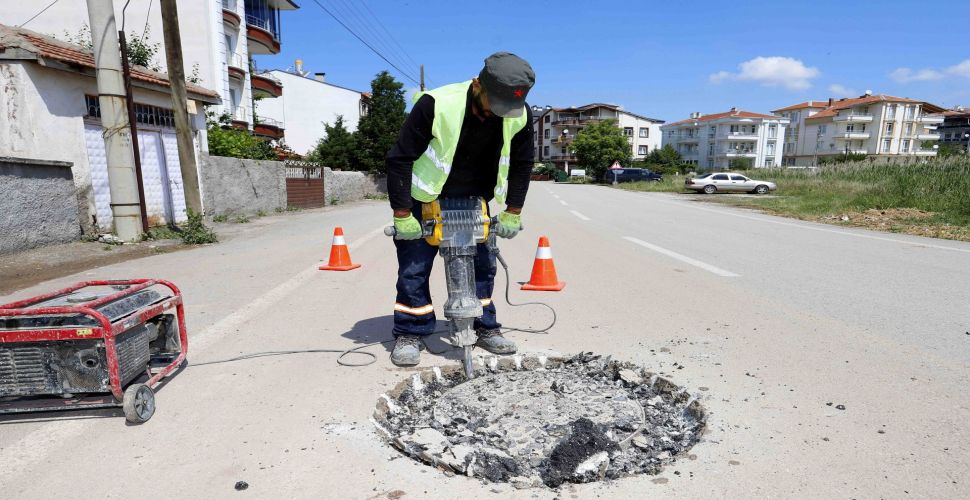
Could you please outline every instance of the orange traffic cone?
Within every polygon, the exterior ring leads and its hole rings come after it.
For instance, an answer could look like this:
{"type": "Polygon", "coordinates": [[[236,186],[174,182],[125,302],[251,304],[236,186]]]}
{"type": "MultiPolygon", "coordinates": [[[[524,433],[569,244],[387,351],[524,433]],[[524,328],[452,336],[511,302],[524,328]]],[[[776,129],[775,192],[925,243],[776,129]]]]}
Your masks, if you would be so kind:
{"type": "Polygon", "coordinates": [[[548,239],[546,236],[540,236],[539,242],[530,281],[522,286],[520,290],[543,291],[559,291],[563,289],[566,283],[564,282],[559,282],[557,276],[548,239]]]}
{"type": "Polygon", "coordinates": [[[361,264],[353,264],[350,257],[349,250],[344,239],[344,234],[341,227],[336,227],[334,231],[329,263],[327,265],[319,267],[320,270],[341,271],[347,271],[361,267],[361,264]]]}

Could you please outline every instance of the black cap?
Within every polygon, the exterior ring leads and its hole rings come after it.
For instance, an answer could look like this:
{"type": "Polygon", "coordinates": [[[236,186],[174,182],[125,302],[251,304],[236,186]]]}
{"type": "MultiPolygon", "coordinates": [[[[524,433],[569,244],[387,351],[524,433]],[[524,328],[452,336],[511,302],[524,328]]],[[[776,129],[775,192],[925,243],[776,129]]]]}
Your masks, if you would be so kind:
{"type": "Polygon", "coordinates": [[[518,117],[523,115],[526,97],[535,82],[535,74],[529,63],[514,54],[506,52],[498,52],[485,59],[485,65],[479,76],[479,81],[485,90],[490,109],[494,114],[504,117],[518,117]]]}

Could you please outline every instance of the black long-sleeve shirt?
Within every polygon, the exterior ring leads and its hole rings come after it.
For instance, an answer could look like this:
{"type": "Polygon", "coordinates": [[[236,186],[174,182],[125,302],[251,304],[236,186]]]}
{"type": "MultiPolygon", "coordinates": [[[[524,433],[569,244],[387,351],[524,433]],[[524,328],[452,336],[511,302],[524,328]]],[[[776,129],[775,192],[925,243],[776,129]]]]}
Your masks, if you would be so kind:
{"type": "MultiPolygon", "coordinates": [[[[448,178],[442,190],[441,196],[480,196],[489,201],[493,199],[503,138],[502,117],[480,119],[472,112],[473,100],[470,90],[456,152],[448,178]]],[[[413,164],[427,149],[432,137],[432,124],[434,116],[434,98],[426,94],[417,101],[403,126],[396,144],[386,156],[387,184],[391,207],[396,210],[412,208],[411,185],[413,164]]],[[[524,205],[534,159],[532,114],[527,104],[527,125],[512,138],[506,206],[520,208],[524,205]]]]}

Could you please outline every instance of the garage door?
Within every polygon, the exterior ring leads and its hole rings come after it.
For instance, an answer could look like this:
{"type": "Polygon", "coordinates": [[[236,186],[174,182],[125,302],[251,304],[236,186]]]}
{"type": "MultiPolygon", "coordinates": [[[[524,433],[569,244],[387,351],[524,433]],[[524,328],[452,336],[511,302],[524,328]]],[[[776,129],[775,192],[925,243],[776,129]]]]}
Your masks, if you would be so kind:
{"type": "MultiPolygon", "coordinates": [[[[147,216],[152,225],[162,225],[173,221],[178,222],[186,220],[186,214],[180,167],[174,131],[162,129],[161,131],[138,131],[147,216]]],[[[99,124],[85,123],[85,139],[98,225],[101,230],[110,231],[112,226],[112,215],[110,207],[110,197],[104,141],[102,137],[102,128],[99,124]]]]}

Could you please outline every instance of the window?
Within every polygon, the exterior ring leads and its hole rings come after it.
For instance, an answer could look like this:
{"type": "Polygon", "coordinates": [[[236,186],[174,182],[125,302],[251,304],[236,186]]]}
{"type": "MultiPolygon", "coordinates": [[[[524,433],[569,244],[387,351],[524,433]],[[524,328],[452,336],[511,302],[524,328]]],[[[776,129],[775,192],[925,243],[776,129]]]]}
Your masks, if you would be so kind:
{"type": "Polygon", "coordinates": [[[766,157],[765,160],[765,166],[770,166],[774,165],[775,162],[774,157],[766,157]]]}
{"type": "Polygon", "coordinates": [[[551,119],[551,115],[547,114],[544,118],[544,123],[550,123],[551,119]]]}
{"type": "Polygon", "coordinates": [[[709,156],[713,156],[714,154],[715,147],[714,143],[710,143],[712,144],[709,144],[709,149],[708,154],[709,156]]]}
{"type": "Polygon", "coordinates": [[[730,125],[730,130],[729,130],[731,134],[735,134],[739,132],[740,131],[740,127],[737,125],[730,125]]]}
{"type": "Polygon", "coordinates": [[[902,142],[901,148],[901,152],[910,152],[910,145],[911,143],[910,139],[904,139],[902,142]]]}
{"type": "Polygon", "coordinates": [[[638,154],[640,155],[644,155],[648,154],[648,146],[644,145],[642,145],[638,147],[638,154]]]}
{"type": "Polygon", "coordinates": [[[889,139],[884,139],[882,145],[882,147],[881,152],[886,153],[890,152],[891,140],[889,139]]]}
{"type": "Polygon", "coordinates": [[[716,133],[717,127],[716,125],[713,125],[709,127],[709,137],[713,137],[716,133]]]}
{"type": "Polygon", "coordinates": [[[561,153],[562,155],[566,155],[567,151],[566,152],[566,147],[561,147],[561,153]]]}
{"type": "MultiPolygon", "coordinates": [[[[164,127],[175,127],[173,110],[136,102],[134,106],[136,122],[145,125],[164,127]]],[[[101,116],[100,101],[96,96],[84,95],[87,112],[87,116],[97,118],[101,116]]]]}
{"type": "Polygon", "coordinates": [[[744,182],[748,180],[748,179],[743,176],[737,175],[731,175],[730,178],[733,181],[739,181],[744,182]]]}
{"type": "Polygon", "coordinates": [[[707,166],[709,168],[713,168],[714,166],[714,160],[712,159],[708,159],[707,166]]]}
{"type": "Polygon", "coordinates": [[[633,127],[624,127],[623,131],[625,136],[631,137],[634,135],[634,131],[633,127]]]}
{"type": "Polygon", "coordinates": [[[896,115],[896,111],[897,105],[895,104],[889,104],[887,107],[886,118],[890,120],[894,120],[896,115]]]}
{"type": "Polygon", "coordinates": [[[649,128],[645,127],[640,127],[639,130],[639,137],[642,138],[649,138],[649,128]]]}
{"type": "Polygon", "coordinates": [[[538,133],[537,131],[534,131],[534,134],[533,141],[537,143],[538,133]]]}
{"type": "Polygon", "coordinates": [[[819,125],[818,128],[818,134],[822,135],[826,134],[827,128],[827,126],[825,125],[819,125]]]}
{"type": "Polygon", "coordinates": [[[773,124],[769,126],[769,130],[768,137],[771,138],[775,138],[777,135],[777,125],[773,124]]]}
{"type": "Polygon", "coordinates": [[[550,153],[550,149],[549,146],[544,146],[543,149],[543,157],[548,157],[550,153]]]}
{"type": "Polygon", "coordinates": [[[729,180],[728,175],[724,174],[717,174],[712,177],[712,180],[729,180]]]}
{"type": "Polygon", "coordinates": [[[766,144],[766,155],[774,155],[775,153],[775,145],[776,145],[775,141],[768,141],[766,144]]]}
{"type": "Polygon", "coordinates": [[[544,128],[543,136],[545,139],[549,139],[550,137],[551,129],[547,128],[545,130],[544,128]]]}
{"type": "Polygon", "coordinates": [[[885,131],[887,135],[892,135],[894,130],[894,122],[887,122],[886,124],[885,131]]]}
{"type": "Polygon", "coordinates": [[[907,136],[911,136],[912,134],[913,127],[913,123],[906,123],[905,126],[905,135],[907,136]]]}

